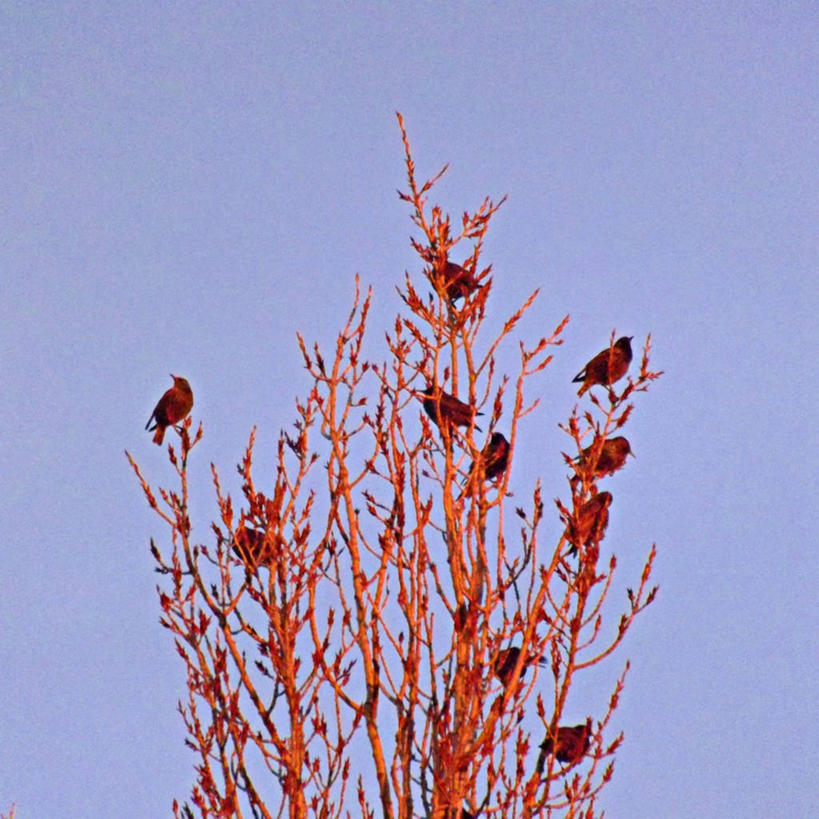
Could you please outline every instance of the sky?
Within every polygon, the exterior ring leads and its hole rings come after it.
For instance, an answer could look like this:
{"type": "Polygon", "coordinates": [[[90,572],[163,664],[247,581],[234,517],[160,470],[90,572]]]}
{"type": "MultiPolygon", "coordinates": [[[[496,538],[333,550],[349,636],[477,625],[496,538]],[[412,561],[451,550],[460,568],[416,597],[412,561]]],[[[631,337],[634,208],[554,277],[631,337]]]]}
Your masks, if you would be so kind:
{"type": "Polygon", "coordinates": [[[666,373],[638,402],[627,432],[637,457],[606,486],[615,494],[606,545],[616,551],[623,578],[635,578],[655,541],[658,601],[637,620],[623,647],[587,684],[608,691],[627,658],[633,666],[613,725],[627,736],[600,804],[611,818],[809,816],[819,799],[819,563],[815,525],[819,454],[816,359],[819,342],[819,54],[815,3],[470,3],[33,3],[2,0],[0,7],[0,366],[1,587],[0,812],[17,803],[17,819],[164,816],[188,794],[194,771],[175,703],[185,694],[183,670],[159,617],[148,539],[165,534],[142,497],[123,452],[131,452],[154,483],[170,483],[170,466],[142,427],[174,372],[189,377],[205,432],[191,475],[197,514],[214,515],[208,463],[231,476],[253,426],[258,425],[258,463],[270,464],[277,433],[294,419],[294,399],[309,388],[294,336],[330,343],[349,313],[355,273],[375,291],[369,338],[375,356],[401,305],[394,286],[419,270],[408,209],[395,193],[406,184],[396,109],[404,115],[420,177],[451,164],[435,199],[456,218],[488,197],[510,197],[493,220],[483,254],[496,276],[488,320],[501,322],[537,287],[541,293],[518,334],[536,340],[570,314],[563,345],[539,381],[542,405],[522,431],[509,488],[523,498],[539,476],[549,498],[567,494],[559,429],[577,399],[569,380],[615,331],[653,340],[653,367],[666,373]]]}

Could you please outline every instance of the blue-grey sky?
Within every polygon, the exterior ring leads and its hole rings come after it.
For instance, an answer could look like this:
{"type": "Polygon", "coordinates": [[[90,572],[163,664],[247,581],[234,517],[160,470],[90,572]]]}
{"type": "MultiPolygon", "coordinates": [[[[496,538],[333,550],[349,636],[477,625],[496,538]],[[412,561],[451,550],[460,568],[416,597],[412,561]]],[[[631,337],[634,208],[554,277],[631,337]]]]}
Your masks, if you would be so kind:
{"type": "Polygon", "coordinates": [[[436,199],[457,218],[487,196],[510,195],[490,229],[484,258],[496,271],[489,319],[502,320],[537,286],[542,293],[520,331],[536,339],[571,314],[563,345],[539,381],[543,406],[523,429],[510,486],[523,499],[539,475],[549,496],[567,496],[557,426],[576,401],[569,380],[613,331],[654,338],[654,365],[666,374],[639,402],[628,432],[638,458],[608,483],[615,497],[606,545],[617,552],[623,580],[635,578],[654,540],[660,598],[637,622],[623,649],[586,683],[590,698],[606,694],[627,656],[633,668],[613,725],[627,734],[601,805],[612,818],[810,816],[819,800],[819,559],[817,555],[817,408],[819,160],[819,12],[815,3],[158,3],[4,2],[0,2],[0,397],[2,501],[0,812],[16,801],[19,819],[169,816],[171,800],[188,795],[193,763],[174,704],[184,693],[183,669],[159,620],[148,537],[164,535],[142,498],[122,452],[131,450],[151,480],[169,483],[169,465],[142,427],[173,371],[190,378],[206,436],[194,460],[195,513],[213,513],[207,463],[231,475],[254,424],[259,426],[259,464],[271,463],[270,448],[308,385],[294,333],[327,342],[347,316],[356,272],[377,291],[370,325],[373,354],[400,305],[394,289],[407,269],[417,274],[407,207],[396,196],[405,172],[394,110],[403,112],[421,177],[451,163],[436,199]]]}

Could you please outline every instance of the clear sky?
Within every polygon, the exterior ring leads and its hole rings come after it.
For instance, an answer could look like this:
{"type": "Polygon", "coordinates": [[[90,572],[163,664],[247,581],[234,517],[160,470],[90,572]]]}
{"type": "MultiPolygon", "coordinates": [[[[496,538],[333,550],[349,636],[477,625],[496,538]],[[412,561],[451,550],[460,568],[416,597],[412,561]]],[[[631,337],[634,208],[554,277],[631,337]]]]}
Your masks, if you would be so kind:
{"type": "Polygon", "coordinates": [[[496,271],[490,316],[500,321],[537,286],[542,292],[522,332],[538,338],[571,313],[564,344],[543,376],[541,413],[523,427],[510,487],[523,498],[540,475],[548,497],[567,496],[557,426],[574,404],[570,379],[613,331],[655,339],[653,366],[667,373],[639,403],[627,432],[638,458],[606,485],[615,495],[606,546],[617,551],[624,580],[634,578],[654,540],[659,600],[637,622],[623,649],[587,683],[590,698],[606,694],[627,656],[634,666],[614,722],[627,736],[602,804],[610,818],[810,816],[819,800],[819,563],[816,530],[819,448],[816,427],[819,294],[819,57],[816,3],[473,3],[63,3],[2,1],[0,5],[0,449],[2,561],[0,580],[0,811],[17,802],[19,819],[164,816],[189,790],[193,761],[174,705],[184,693],[183,669],[159,620],[148,538],[165,534],[143,500],[122,452],[127,447],[154,481],[169,483],[169,465],[142,427],[173,371],[189,377],[206,434],[194,460],[195,514],[212,514],[208,462],[232,476],[252,426],[258,424],[260,465],[308,384],[294,332],[326,343],[347,316],[356,271],[377,290],[370,337],[374,356],[400,304],[393,287],[408,269],[417,274],[407,207],[397,199],[405,172],[394,110],[404,113],[421,177],[450,162],[438,201],[456,217],[488,196],[510,195],[491,227],[484,258],[496,271]]]}

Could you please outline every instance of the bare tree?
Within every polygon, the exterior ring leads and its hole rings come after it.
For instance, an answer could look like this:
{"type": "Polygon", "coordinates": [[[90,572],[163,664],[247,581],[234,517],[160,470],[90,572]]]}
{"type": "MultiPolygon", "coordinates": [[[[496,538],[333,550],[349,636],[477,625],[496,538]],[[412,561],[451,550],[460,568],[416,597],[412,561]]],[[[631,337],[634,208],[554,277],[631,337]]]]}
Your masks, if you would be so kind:
{"type": "Polygon", "coordinates": [[[168,527],[169,539],[150,548],[164,582],[158,587],[162,618],[187,669],[188,697],[179,706],[197,762],[195,784],[186,805],[174,804],[174,816],[345,817],[593,816],[600,790],[611,777],[620,736],[610,736],[609,723],[624,683],[625,671],[614,681],[607,706],[578,725],[564,725],[564,709],[574,680],[617,649],[637,614],[654,599],[649,585],[654,547],[622,611],[609,599],[617,560],[600,558],[612,496],[596,484],[625,463],[624,446],[610,443],[629,418],[635,398],[660,374],[649,371],[649,337],[637,372],[619,392],[603,382],[567,420],[567,490],[554,506],[545,502],[539,480],[526,503],[514,507],[508,488],[517,446],[533,436],[529,418],[539,401],[530,388],[532,377],[547,367],[569,319],[565,317],[548,337],[519,345],[519,367],[511,374],[497,372],[496,356],[536,298],[535,290],[494,334],[484,318],[493,287],[492,266],[482,264],[482,245],[491,220],[503,202],[485,201],[457,225],[426,197],[445,170],[419,185],[401,117],[409,189],[399,195],[411,207],[421,274],[408,274],[398,291],[404,307],[386,337],[386,359],[371,361],[363,349],[371,294],[357,286],[353,308],[331,351],[298,337],[311,388],[297,403],[295,426],[280,434],[274,475],[254,475],[254,430],[240,466],[241,494],[236,503],[212,467],[218,514],[211,531],[195,533],[189,510],[188,463],[204,431],[188,418],[179,428],[179,445],[167,447],[177,487],[155,491],[128,455],[149,504],[168,527]],[[542,538],[540,524],[561,517],[564,533],[555,544],[542,538]]]}

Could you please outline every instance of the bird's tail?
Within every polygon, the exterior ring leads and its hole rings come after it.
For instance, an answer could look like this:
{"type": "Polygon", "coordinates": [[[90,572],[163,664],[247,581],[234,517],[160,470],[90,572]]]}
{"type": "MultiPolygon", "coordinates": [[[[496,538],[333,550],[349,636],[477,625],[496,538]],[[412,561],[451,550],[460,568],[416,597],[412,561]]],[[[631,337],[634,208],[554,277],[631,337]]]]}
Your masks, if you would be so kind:
{"type": "Polygon", "coordinates": [[[542,776],[545,765],[546,758],[551,752],[551,740],[547,739],[541,744],[536,766],[536,772],[538,776],[542,776]]]}
{"type": "Polygon", "coordinates": [[[165,427],[156,424],[156,430],[153,437],[153,442],[158,445],[162,444],[164,439],[165,427]]]}

